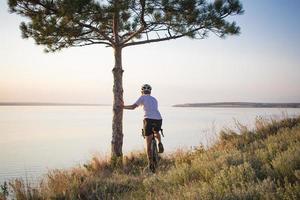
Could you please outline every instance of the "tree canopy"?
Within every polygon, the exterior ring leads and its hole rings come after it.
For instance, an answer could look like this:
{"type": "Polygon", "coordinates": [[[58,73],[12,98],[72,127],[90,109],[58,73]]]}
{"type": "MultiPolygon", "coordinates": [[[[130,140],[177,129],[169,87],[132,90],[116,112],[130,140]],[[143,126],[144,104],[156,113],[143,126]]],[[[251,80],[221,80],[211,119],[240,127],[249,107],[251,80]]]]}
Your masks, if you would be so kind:
{"type": "Polygon", "coordinates": [[[82,46],[96,44],[102,44],[113,47],[118,46],[122,48],[129,46],[180,38],[186,36],[195,39],[204,39],[210,31],[221,37],[228,35],[238,34],[240,29],[235,22],[226,21],[227,16],[242,14],[243,10],[241,3],[237,0],[217,0],[213,1],[197,0],[89,0],[8,0],[10,11],[29,18],[28,22],[22,22],[20,26],[24,38],[32,37],[38,45],[46,45],[46,51],[54,51],[73,46],[82,46]]]}

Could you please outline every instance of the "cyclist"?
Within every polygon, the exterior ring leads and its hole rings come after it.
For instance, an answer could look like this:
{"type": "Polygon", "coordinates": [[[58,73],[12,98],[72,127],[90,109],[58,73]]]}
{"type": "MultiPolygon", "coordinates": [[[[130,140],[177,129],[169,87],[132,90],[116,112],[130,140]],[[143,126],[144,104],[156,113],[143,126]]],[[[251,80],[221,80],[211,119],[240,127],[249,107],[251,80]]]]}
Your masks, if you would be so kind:
{"type": "Polygon", "coordinates": [[[147,148],[147,153],[149,161],[149,166],[153,163],[150,163],[151,159],[150,160],[151,155],[150,148],[151,142],[153,135],[153,131],[155,136],[155,137],[158,141],[158,145],[159,153],[163,153],[164,149],[159,132],[161,129],[162,122],[162,118],[160,113],[158,109],[158,103],[156,99],[152,96],[151,97],[151,93],[152,87],[148,84],[144,84],[141,88],[141,92],[142,94],[134,104],[130,105],[124,105],[123,108],[132,110],[139,106],[142,106],[144,111],[144,118],[143,123],[144,135],[146,140],[147,148]]]}

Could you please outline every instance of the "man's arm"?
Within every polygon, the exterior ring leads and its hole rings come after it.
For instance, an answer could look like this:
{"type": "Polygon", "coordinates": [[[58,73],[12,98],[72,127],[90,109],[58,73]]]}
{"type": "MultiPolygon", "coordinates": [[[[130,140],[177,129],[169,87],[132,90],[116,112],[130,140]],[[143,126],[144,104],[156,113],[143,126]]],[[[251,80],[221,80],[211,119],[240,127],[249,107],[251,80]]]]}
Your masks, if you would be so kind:
{"type": "Polygon", "coordinates": [[[126,109],[132,110],[136,108],[137,107],[139,106],[137,104],[133,104],[131,105],[124,105],[123,108],[126,109]]]}

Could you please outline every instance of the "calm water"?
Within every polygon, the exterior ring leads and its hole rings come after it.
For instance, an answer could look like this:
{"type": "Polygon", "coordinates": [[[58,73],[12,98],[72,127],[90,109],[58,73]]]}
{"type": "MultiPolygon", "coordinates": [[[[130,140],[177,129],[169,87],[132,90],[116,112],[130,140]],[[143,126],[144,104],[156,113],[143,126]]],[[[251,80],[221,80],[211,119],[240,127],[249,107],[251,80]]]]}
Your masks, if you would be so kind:
{"type": "MultiPolygon", "coordinates": [[[[0,184],[4,181],[19,177],[33,181],[51,169],[72,167],[83,163],[90,159],[93,155],[98,154],[104,156],[110,154],[111,128],[111,120],[112,116],[111,107],[107,106],[100,107],[86,106],[0,106],[0,184]]],[[[300,109],[256,108],[184,108],[162,107],[160,109],[164,119],[163,124],[165,136],[163,139],[166,151],[170,152],[174,151],[178,148],[189,148],[201,144],[207,145],[211,144],[216,137],[218,130],[225,126],[233,129],[235,124],[235,119],[248,126],[252,127],[257,116],[268,118],[272,117],[279,118],[284,116],[282,114],[291,116],[300,114],[300,109]]],[[[144,151],[144,142],[141,136],[141,130],[142,124],[141,120],[143,116],[142,109],[133,111],[127,110],[124,113],[124,144],[123,149],[125,154],[132,151],[144,151]]]]}

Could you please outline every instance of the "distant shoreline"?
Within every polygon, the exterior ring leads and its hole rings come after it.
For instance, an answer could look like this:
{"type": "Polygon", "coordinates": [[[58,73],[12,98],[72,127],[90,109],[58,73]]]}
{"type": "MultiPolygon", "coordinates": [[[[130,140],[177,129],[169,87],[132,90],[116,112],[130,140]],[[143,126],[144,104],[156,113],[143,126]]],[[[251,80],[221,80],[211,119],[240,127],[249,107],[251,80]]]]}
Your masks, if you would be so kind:
{"type": "Polygon", "coordinates": [[[111,106],[108,104],[96,104],[78,103],[60,103],[42,102],[0,102],[0,106],[111,106]]]}
{"type": "Polygon", "coordinates": [[[193,103],[177,104],[172,106],[175,107],[204,107],[223,108],[266,108],[300,108],[300,103],[264,103],[246,102],[217,102],[213,103],[193,103]]]}
{"type": "MultiPolygon", "coordinates": [[[[267,103],[245,102],[215,102],[213,103],[192,103],[176,104],[171,106],[174,107],[202,107],[221,108],[300,108],[300,103],[267,103]]],[[[0,106],[112,106],[109,104],[98,104],[78,103],[63,103],[41,102],[0,102],[0,106]]]]}

